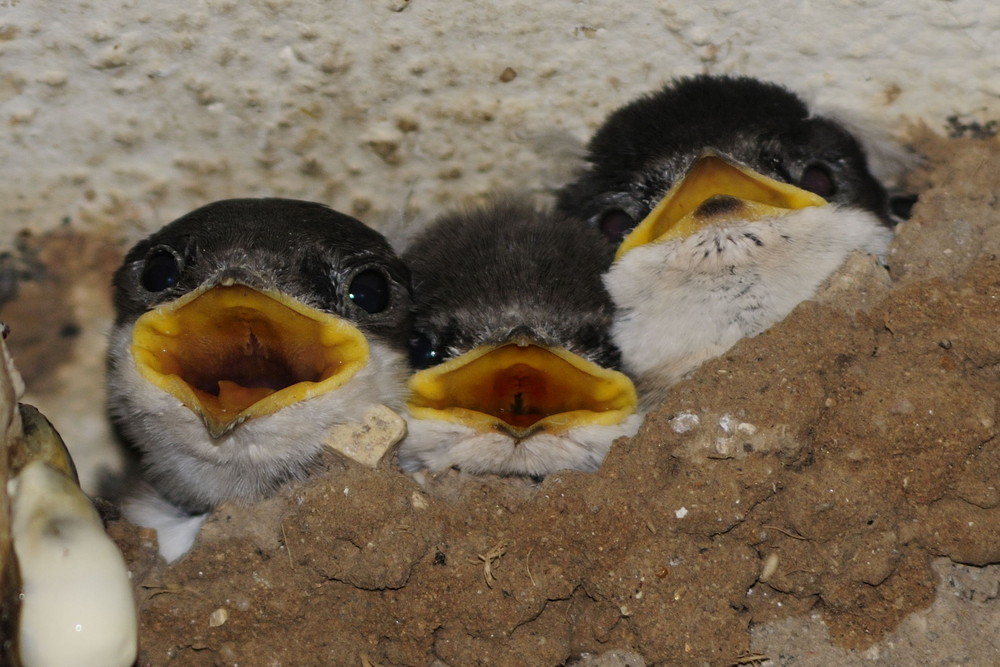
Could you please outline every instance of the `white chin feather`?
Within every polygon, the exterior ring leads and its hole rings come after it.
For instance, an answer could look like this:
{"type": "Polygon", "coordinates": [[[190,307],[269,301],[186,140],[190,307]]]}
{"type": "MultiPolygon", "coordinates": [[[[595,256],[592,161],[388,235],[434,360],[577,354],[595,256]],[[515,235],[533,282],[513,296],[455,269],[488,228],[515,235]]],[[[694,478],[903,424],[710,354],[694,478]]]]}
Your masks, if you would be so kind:
{"type": "Polygon", "coordinates": [[[177,557],[187,550],[203,519],[194,521],[190,514],[174,505],[201,511],[229,499],[252,501],[265,496],[286,481],[305,477],[324,447],[324,440],[333,426],[360,420],[369,408],[380,403],[398,410],[401,406],[405,365],[402,354],[376,341],[369,341],[371,358],[368,364],[338,390],[296,403],[270,415],[248,420],[220,439],[212,440],[200,418],[173,396],[149,383],[139,375],[130,351],[131,328],[119,328],[112,332],[110,351],[113,361],[108,383],[110,411],[126,437],[139,450],[145,481],[155,488],[154,499],[140,491],[123,506],[131,521],[158,530],[162,555],[177,557]]]}
{"type": "Polygon", "coordinates": [[[808,208],[775,220],[709,226],[688,237],[638,247],[614,264],[604,279],[618,310],[612,332],[627,371],[634,377],[646,408],[662,400],[668,387],[707,360],[722,354],[739,340],[762,332],[788,315],[797,304],[813,296],[818,286],[856,249],[884,256],[892,239],[892,232],[869,212],[832,206],[808,208]]]}
{"type": "Polygon", "coordinates": [[[169,563],[175,561],[190,550],[208,514],[187,514],[164,499],[149,484],[140,484],[131,489],[129,494],[121,503],[122,512],[126,519],[137,525],[156,530],[159,554],[169,563]]]}
{"type": "Polygon", "coordinates": [[[399,448],[400,467],[409,472],[416,472],[425,468],[435,473],[453,467],[472,474],[521,475],[539,477],[562,470],[574,470],[590,472],[598,469],[616,438],[635,434],[642,422],[642,417],[635,413],[618,424],[607,426],[582,426],[557,434],[540,433],[520,441],[500,432],[484,433],[463,425],[444,421],[408,418],[408,435],[399,448]]]}

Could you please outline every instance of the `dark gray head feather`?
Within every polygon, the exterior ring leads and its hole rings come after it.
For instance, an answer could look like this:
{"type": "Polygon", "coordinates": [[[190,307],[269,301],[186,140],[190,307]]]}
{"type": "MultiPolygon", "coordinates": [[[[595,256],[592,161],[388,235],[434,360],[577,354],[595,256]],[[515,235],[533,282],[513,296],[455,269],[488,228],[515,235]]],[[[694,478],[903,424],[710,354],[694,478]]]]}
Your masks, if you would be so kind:
{"type": "Polygon", "coordinates": [[[403,256],[412,271],[414,290],[414,320],[410,354],[418,368],[461,354],[483,344],[500,343],[521,332],[544,344],[562,346],[605,367],[618,368],[619,356],[608,335],[614,309],[600,277],[611,263],[611,250],[594,230],[584,224],[507,199],[482,208],[443,216],[414,241],[403,256]]]}
{"type": "Polygon", "coordinates": [[[832,193],[816,192],[832,203],[864,208],[890,224],[886,191],[870,172],[861,144],[843,127],[831,119],[811,115],[803,100],[781,86],[745,77],[703,75],[675,80],[656,93],[638,98],[612,113],[587,145],[589,167],[576,181],[565,186],[558,195],[558,209],[601,228],[608,215],[618,216],[613,221],[618,228],[624,224],[621,213],[627,215],[633,225],[642,220],[705,148],[713,148],[768,176],[811,190],[831,184],[832,193]]]}
{"type": "Polygon", "coordinates": [[[317,203],[276,198],[223,200],[207,205],[173,221],[132,248],[113,278],[115,308],[119,325],[131,322],[147,311],[206,284],[230,278],[256,288],[278,290],[310,306],[349,319],[367,334],[379,335],[392,344],[402,347],[410,303],[409,272],[382,235],[355,219],[317,203]],[[375,290],[384,288],[387,299],[384,306],[373,313],[360,306],[352,295],[351,286],[365,272],[361,279],[374,283],[375,290]]]}

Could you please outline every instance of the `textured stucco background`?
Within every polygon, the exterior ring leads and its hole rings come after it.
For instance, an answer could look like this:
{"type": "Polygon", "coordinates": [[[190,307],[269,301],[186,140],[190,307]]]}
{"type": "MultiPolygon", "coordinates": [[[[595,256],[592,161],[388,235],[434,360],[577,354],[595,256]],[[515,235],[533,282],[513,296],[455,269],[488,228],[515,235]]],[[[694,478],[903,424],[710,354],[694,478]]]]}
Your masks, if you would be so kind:
{"type": "Polygon", "coordinates": [[[282,195],[323,201],[381,227],[426,216],[495,188],[545,191],[562,182],[575,141],[584,140],[609,110],[675,76],[700,72],[750,74],[782,82],[821,104],[837,106],[893,129],[906,117],[942,127],[948,115],[985,119],[1000,114],[1000,5],[988,0],[805,0],[688,2],[665,0],[647,2],[392,0],[199,0],[184,2],[0,0],[0,117],[2,121],[0,208],[3,241],[22,228],[49,229],[64,220],[128,222],[136,236],[210,200],[234,196],[282,195]]]}
{"type": "MultiPolygon", "coordinates": [[[[227,197],[276,195],[323,201],[396,237],[442,211],[497,189],[527,191],[542,200],[568,177],[588,136],[610,110],[676,76],[703,72],[748,74],[781,82],[816,102],[901,137],[910,122],[922,121],[942,131],[953,114],[966,123],[1000,118],[1000,5],[988,0],[805,0],[689,2],[672,0],[642,2],[398,0],[197,0],[186,2],[0,0],[0,254],[25,242],[18,232],[67,229],[91,239],[90,245],[64,239],[48,262],[69,267],[74,259],[89,270],[72,269],[51,285],[74,293],[74,361],[59,368],[47,391],[29,382],[29,396],[62,430],[81,466],[85,488],[92,491],[112,438],[103,415],[103,337],[111,318],[100,244],[112,236],[132,241],[203,203],[227,197]]],[[[30,318],[52,318],[57,330],[55,296],[40,282],[30,318]]],[[[12,337],[14,348],[29,336],[22,317],[12,337]]]]}

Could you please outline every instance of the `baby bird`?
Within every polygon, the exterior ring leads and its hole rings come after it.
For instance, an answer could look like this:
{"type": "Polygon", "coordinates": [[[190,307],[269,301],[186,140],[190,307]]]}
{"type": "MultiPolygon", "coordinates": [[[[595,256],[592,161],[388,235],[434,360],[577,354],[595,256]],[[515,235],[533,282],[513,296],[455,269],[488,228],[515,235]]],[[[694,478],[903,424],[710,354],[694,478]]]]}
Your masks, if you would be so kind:
{"type": "Polygon", "coordinates": [[[180,218],[131,248],[113,280],[116,321],[110,334],[108,386],[110,414],[123,436],[139,452],[144,482],[123,502],[123,511],[134,523],[158,529],[161,555],[172,561],[189,549],[208,511],[228,499],[251,501],[265,496],[285,481],[304,477],[321,453],[326,432],[335,424],[356,420],[368,407],[378,403],[401,407],[406,369],[405,343],[410,304],[409,273],[383,237],[360,222],[320,204],[284,199],[235,199],[211,203],[180,218]]]}
{"type": "Polygon", "coordinates": [[[617,368],[620,355],[609,338],[613,307],[600,279],[611,260],[611,249],[592,228],[508,199],[474,210],[444,216],[417,238],[403,256],[414,275],[414,312],[410,360],[419,371],[409,380],[408,435],[399,448],[400,465],[407,471],[439,471],[454,467],[466,472],[539,477],[564,469],[594,471],[600,466],[615,438],[634,434],[641,422],[634,386],[617,368]]]}
{"type": "Polygon", "coordinates": [[[661,401],[668,387],[707,360],[724,352],[742,338],[758,334],[785,317],[798,303],[811,297],[819,285],[856,249],[883,257],[893,237],[887,193],[870,171],[861,145],[845,128],[832,119],[811,115],[803,101],[783,87],[746,77],[698,76],[679,80],[656,93],[638,99],[613,112],[588,144],[588,169],[558,194],[559,209],[598,228],[617,248],[614,262],[604,279],[617,309],[612,336],[622,354],[625,370],[635,377],[647,408],[661,401]]]}

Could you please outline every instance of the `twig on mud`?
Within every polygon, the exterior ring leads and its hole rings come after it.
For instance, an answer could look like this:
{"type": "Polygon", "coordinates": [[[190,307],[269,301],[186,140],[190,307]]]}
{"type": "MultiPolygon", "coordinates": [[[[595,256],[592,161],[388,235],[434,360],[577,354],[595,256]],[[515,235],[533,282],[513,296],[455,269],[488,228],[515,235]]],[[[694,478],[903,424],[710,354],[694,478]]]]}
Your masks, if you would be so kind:
{"type": "Polygon", "coordinates": [[[813,576],[817,576],[820,574],[817,570],[798,568],[787,570],[784,574],[786,576],[794,574],[802,573],[813,576]]]}
{"type": "Polygon", "coordinates": [[[162,594],[175,594],[185,592],[184,588],[178,584],[174,583],[170,583],[165,585],[147,584],[141,584],[139,587],[147,592],[145,596],[146,600],[162,594]]]}
{"type": "Polygon", "coordinates": [[[731,664],[732,666],[752,664],[754,665],[769,660],[769,656],[762,654],[746,654],[735,659],[731,664]]]}
{"type": "Polygon", "coordinates": [[[807,541],[811,541],[811,538],[805,537],[800,534],[791,532],[778,526],[772,525],[764,525],[763,528],[776,530],[789,537],[798,540],[807,541]]]}
{"type": "Polygon", "coordinates": [[[530,568],[530,561],[529,563],[530,556],[533,550],[533,547],[530,548],[525,558],[525,562],[527,573],[533,587],[537,585],[531,573],[530,568]]]}
{"type": "Polygon", "coordinates": [[[291,552],[289,543],[284,529],[283,522],[279,524],[280,526],[283,540],[289,560],[290,566],[294,568],[294,564],[291,552]]]}
{"type": "Polygon", "coordinates": [[[378,664],[373,661],[367,654],[360,654],[361,667],[379,667],[378,664]]]}
{"type": "Polygon", "coordinates": [[[499,562],[501,558],[506,552],[508,544],[507,542],[500,542],[484,554],[478,555],[477,558],[484,563],[484,577],[488,587],[492,589],[492,583],[497,580],[492,571],[492,566],[494,561],[499,562]]]}

